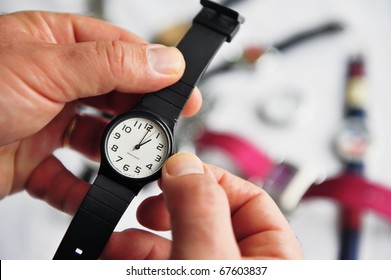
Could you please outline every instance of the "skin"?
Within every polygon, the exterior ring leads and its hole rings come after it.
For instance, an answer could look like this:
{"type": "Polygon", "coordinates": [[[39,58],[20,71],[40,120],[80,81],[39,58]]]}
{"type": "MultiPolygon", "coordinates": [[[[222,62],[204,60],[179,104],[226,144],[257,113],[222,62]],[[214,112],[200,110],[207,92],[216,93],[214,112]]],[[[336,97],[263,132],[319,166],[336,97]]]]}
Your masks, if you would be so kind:
{"type": "MultiPolygon", "coordinates": [[[[116,115],[126,111],[139,101],[143,94],[161,89],[179,80],[184,71],[185,63],[179,51],[175,48],[152,45],[131,33],[102,21],[77,15],[42,12],[21,12],[0,16],[0,132],[0,198],[22,190],[71,215],[75,213],[90,185],[71,174],[52,153],[63,145],[64,132],[75,117],[77,122],[70,139],[70,147],[91,159],[99,160],[99,143],[101,135],[108,121],[95,116],[78,114],[78,106],[83,105],[92,106],[109,114],[116,115]]],[[[113,234],[101,258],[120,259],[191,259],[287,258],[292,259],[302,258],[301,250],[289,225],[270,197],[259,188],[217,167],[207,165],[191,154],[178,154],[169,159],[164,167],[160,184],[163,194],[149,198],[140,205],[137,215],[140,223],[151,229],[158,230],[172,229],[173,235],[172,241],[145,231],[132,229],[113,234]]],[[[199,91],[195,89],[182,114],[188,116],[194,115],[202,105],[199,91]]]]}

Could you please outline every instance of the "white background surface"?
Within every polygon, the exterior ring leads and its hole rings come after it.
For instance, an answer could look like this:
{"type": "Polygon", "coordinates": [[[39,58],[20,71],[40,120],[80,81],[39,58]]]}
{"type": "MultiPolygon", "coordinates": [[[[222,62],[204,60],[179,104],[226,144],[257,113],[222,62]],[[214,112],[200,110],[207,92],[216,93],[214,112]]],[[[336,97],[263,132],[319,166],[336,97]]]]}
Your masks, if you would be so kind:
{"type": "MultiPolygon", "coordinates": [[[[349,55],[360,52],[365,55],[367,67],[367,80],[370,94],[368,100],[369,124],[375,140],[367,165],[367,177],[391,187],[390,145],[391,139],[391,109],[391,78],[391,1],[385,0],[248,0],[234,7],[245,16],[246,22],[232,44],[224,46],[215,63],[242,46],[253,45],[270,45],[294,33],[330,20],[338,20],[345,24],[345,30],[340,34],[319,38],[303,44],[281,55],[264,57],[254,71],[238,70],[217,77],[202,86],[203,93],[216,102],[205,118],[207,127],[217,131],[235,133],[248,140],[277,159],[286,159],[301,167],[310,166],[318,171],[320,179],[338,174],[341,166],[331,148],[331,143],[342,117],[343,95],[345,64],[349,55]],[[291,124],[282,127],[270,125],[257,117],[256,108],[281,91],[298,92],[302,99],[302,112],[295,115],[296,119],[291,124]]],[[[69,217],[22,193],[6,198],[0,202],[0,259],[51,259],[70,221],[69,217]]],[[[148,39],[162,29],[193,17],[200,9],[199,0],[106,0],[104,18],[148,39]]],[[[289,218],[303,247],[306,259],[336,259],[338,250],[337,227],[338,208],[331,201],[318,201],[304,202],[289,218]]],[[[360,250],[360,259],[391,259],[391,223],[369,212],[365,217],[360,250]]],[[[18,10],[33,9],[74,12],[90,14],[87,2],[72,0],[41,1],[35,0],[0,0],[0,11],[5,13],[18,10]]],[[[152,184],[139,195],[121,220],[118,229],[137,226],[134,216],[136,204],[144,197],[157,192],[156,187],[152,184]]],[[[83,167],[83,160],[73,160],[77,155],[65,150],[57,152],[69,168],[77,173],[83,167]]],[[[211,153],[202,157],[224,166],[227,162],[211,153]]]]}

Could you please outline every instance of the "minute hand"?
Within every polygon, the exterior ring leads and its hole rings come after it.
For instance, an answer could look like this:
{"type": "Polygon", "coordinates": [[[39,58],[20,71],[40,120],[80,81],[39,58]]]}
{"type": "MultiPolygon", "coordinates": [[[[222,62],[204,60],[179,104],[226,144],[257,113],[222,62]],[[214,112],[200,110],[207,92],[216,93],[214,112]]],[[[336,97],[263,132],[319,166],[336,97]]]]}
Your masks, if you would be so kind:
{"type": "Polygon", "coordinates": [[[149,132],[149,130],[147,130],[147,131],[143,137],[140,141],[138,145],[142,145],[140,144],[142,143],[149,132]]]}
{"type": "Polygon", "coordinates": [[[144,142],[139,144],[138,143],[138,147],[140,147],[147,143],[151,141],[153,139],[149,139],[144,142]]]}

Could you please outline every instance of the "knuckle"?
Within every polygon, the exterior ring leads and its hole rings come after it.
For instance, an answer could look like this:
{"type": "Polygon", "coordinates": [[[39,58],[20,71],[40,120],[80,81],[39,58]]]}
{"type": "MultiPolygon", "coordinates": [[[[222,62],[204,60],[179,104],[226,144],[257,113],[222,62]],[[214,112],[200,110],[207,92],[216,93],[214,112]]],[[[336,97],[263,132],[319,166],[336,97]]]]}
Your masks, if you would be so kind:
{"type": "Polygon", "coordinates": [[[110,74],[117,77],[122,78],[128,74],[132,74],[132,75],[136,73],[135,69],[135,63],[140,60],[140,54],[132,48],[127,47],[126,43],[124,42],[114,40],[109,42],[97,42],[97,51],[100,56],[103,56],[105,63],[107,63],[110,74]]]}
{"type": "Polygon", "coordinates": [[[215,182],[209,178],[205,176],[201,175],[195,175],[198,177],[190,179],[187,185],[189,190],[188,189],[188,193],[191,194],[191,200],[197,200],[201,203],[209,205],[214,205],[219,203],[223,199],[225,199],[225,193],[223,189],[215,182]]]}

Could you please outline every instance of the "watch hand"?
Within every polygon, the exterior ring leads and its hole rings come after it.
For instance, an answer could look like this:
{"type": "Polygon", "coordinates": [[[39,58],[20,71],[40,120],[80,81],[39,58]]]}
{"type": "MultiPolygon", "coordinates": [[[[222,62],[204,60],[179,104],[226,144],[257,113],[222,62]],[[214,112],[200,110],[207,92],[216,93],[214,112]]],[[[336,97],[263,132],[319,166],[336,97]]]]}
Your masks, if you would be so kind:
{"type": "Polygon", "coordinates": [[[147,143],[151,141],[153,139],[150,139],[138,145],[140,147],[147,143]]]}
{"type": "Polygon", "coordinates": [[[143,137],[140,141],[138,145],[140,145],[142,143],[149,132],[149,130],[147,130],[147,131],[143,137]]]}
{"type": "Polygon", "coordinates": [[[149,139],[145,141],[136,145],[133,150],[137,150],[141,148],[140,147],[151,141],[153,139],[149,139]]]}
{"type": "Polygon", "coordinates": [[[156,132],[155,130],[153,133],[148,136],[145,140],[146,142],[142,143],[142,141],[138,144],[141,145],[146,144],[144,143],[151,141],[151,139],[150,139],[156,132]]]}
{"type": "Polygon", "coordinates": [[[148,129],[147,131],[142,138],[138,144],[134,146],[136,147],[133,148],[133,150],[139,149],[143,144],[142,144],[145,138],[150,131],[148,129]]]}

